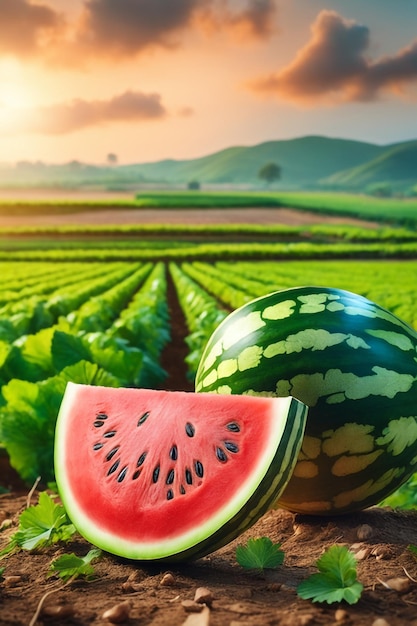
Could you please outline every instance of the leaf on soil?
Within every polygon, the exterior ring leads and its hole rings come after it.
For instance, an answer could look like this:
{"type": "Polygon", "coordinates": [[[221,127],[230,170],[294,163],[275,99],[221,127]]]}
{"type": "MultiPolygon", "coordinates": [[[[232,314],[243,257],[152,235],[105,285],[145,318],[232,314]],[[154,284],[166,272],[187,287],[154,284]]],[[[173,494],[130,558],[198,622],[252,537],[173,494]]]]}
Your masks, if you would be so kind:
{"type": "Polygon", "coordinates": [[[46,492],[40,492],[38,504],[27,508],[21,514],[19,518],[19,525],[18,529],[11,538],[9,543],[0,554],[0,556],[4,556],[17,548],[29,550],[50,545],[59,541],[67,541],[77,531],[68,518],[64,508],[61,504],[57,504],[46,492]]]}
{"type": "Polygon", "coordinates": [[[284,560],[284,553],[280,548],[281,544],[273,543],[268,537],[250,538],[245,546],[238,546],[236,550],[236,559],[241,566],[248,569],[253,569],[262,571],[265,569],[273,569],[281,565],[284,560]]]}
{"type": "Polygon", "coordinates": [[[89,579],[94,575],[94,568],[91,564],[91,561],[101,556],[101,549],[92,549],[83,557],[77,557],[74,553],[62,555],[51,562],[48,575],[49,576],[56,574],[66,582],[70,579],[81,577],[89,579]]]}
{"type": "Polygon", "coordinates": [[[345,601],[349,604],[353,604],[359,601],[364,585],[357,581],[356,560],[353,554],[344,546],[339,546],[335,545],[328,549],[316,563],[320,573],[314,574],[300,583],[297,589],[298,595],[304,599],[310,599],[314,602],[324,602],[330,603],[345,601]]]}

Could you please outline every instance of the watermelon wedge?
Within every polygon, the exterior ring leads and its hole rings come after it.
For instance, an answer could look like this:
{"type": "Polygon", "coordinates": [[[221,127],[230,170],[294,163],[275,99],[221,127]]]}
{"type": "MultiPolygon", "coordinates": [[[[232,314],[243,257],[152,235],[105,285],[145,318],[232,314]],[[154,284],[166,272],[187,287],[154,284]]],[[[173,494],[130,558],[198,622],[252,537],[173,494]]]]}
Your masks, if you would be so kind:
{"type": "Polygon", "coordinates": [[[109,388],[68,383],[57,420],[55,446],[55,474],[60,495],[69,516],[80,533],[93,544],[113,554],[136,560],[188,560],[198,558],[226,544],[252,525],[277,499],[291,476],[302,443],[308,407],[293,398],[267,398],[126,388],[109,388]]]}

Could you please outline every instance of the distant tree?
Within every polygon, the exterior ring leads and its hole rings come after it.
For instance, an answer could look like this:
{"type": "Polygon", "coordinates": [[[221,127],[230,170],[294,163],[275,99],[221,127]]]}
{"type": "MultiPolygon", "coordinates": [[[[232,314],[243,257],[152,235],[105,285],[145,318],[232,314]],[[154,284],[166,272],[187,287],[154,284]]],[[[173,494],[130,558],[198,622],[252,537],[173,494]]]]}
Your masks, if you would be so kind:
{"type": "Polygon", "coordinates": [[[189,182],[187,188],[188,186],[188,190],[200,190],[200,185],[199,181],[193,180],[189,182]]]}
{"type": "Polygon", "coordinates": [[[107,156],[107,162],[109,165],[113,165],[117,164],[118,160],[118,158],[116,154],[112,153],[108,153],[107,156]]]}
{"type": "Polygon", "coordinates": [[[281,178],[281,167],[277,164],[273,162],[269,162],[262,166],[258,173],[258,177],[262,180],[269,184],[281,178]]]}

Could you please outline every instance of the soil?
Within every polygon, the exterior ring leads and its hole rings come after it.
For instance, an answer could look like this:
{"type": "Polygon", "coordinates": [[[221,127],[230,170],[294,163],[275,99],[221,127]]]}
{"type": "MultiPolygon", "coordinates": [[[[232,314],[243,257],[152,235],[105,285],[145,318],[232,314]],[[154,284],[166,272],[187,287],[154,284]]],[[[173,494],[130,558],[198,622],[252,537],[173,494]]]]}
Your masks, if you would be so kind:
{"type": "MultiPolygon", "coordinates": [[[[142,626],[296,626],[325,625],[386,626],[417,625],[417,560],[409,549],[410,544],[417,545],[417,512],[373,508],[350,515],[324,518],[303,516],[280,509],[271,510],[243,535],[223,548],[195,562],[179,565],[137,563],[104,554],[95,564],[95,578],[91,581],[74,581],[68,584],[47,575],[50,562],[60,554],[73,552],[83,557],[92,546],[77,535],[71,543],[30,552],[16,552],[0,563],[5,569],[0,586],[0,626],[27,626],[55,624],[74,626],[103,626],[110,623],[104,612],[121,604],[126,611],[124,624],[142,626]],[[315,562],[325,550],[335,544],[344,544],[356,553],[358,577],[365,587],[358,604],[319,604],[299,598],[296,589],[300,581],[316,571],[315,562]],[[236,563],[235,546],[260,535],[280,543],[285,555],[284,564],[275,570],[266,570],[263,574],[245,570],[236,563]],[[205,587],[206,604],[194,603],[195,593],[205,587]],[[400,592],[394,589],[393,578],[401,587],[400,592]]],[[[19,513],[30,503],[37,503],[37,492],[29,495],[30,487],[22,484],[5,457],[0,457],[0,484],[11,491],[0,496],[0,551],[17,528],[19,513]]],[[[170,283],[168,292],[173,336],[161,361],[168,374],[164,385],[165,389],[192,390],[192,384],[185,373],[184,358],[187,352],[185,323],[173,288],[170,283]]]]}

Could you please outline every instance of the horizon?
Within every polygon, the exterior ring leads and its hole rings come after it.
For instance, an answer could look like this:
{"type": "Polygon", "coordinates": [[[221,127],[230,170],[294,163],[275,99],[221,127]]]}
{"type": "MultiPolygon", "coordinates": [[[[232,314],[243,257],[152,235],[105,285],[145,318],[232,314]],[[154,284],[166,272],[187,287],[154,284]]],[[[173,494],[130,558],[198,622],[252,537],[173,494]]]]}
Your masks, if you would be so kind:
{"type": "Polygon", "coordinates": [[[348,4],[342,0],[208,0],[170,0],[169,9],[164,0],[41,0],[0,0],[2,36],[0,40],[0,163],[41,162],[52,165],[78,161],[91,164],[104,164],[113,154],[114,164],[151,163],[163,160],[193,160],[236,146],[248,147],[271,141],[284,141],[310,136],[361,141],[384,146],[413,140],[417,135],[415,108],[417,93],[417,4],[412,0],[402,0],[400,12],[390,0],[351,0],[348,4]]]}

